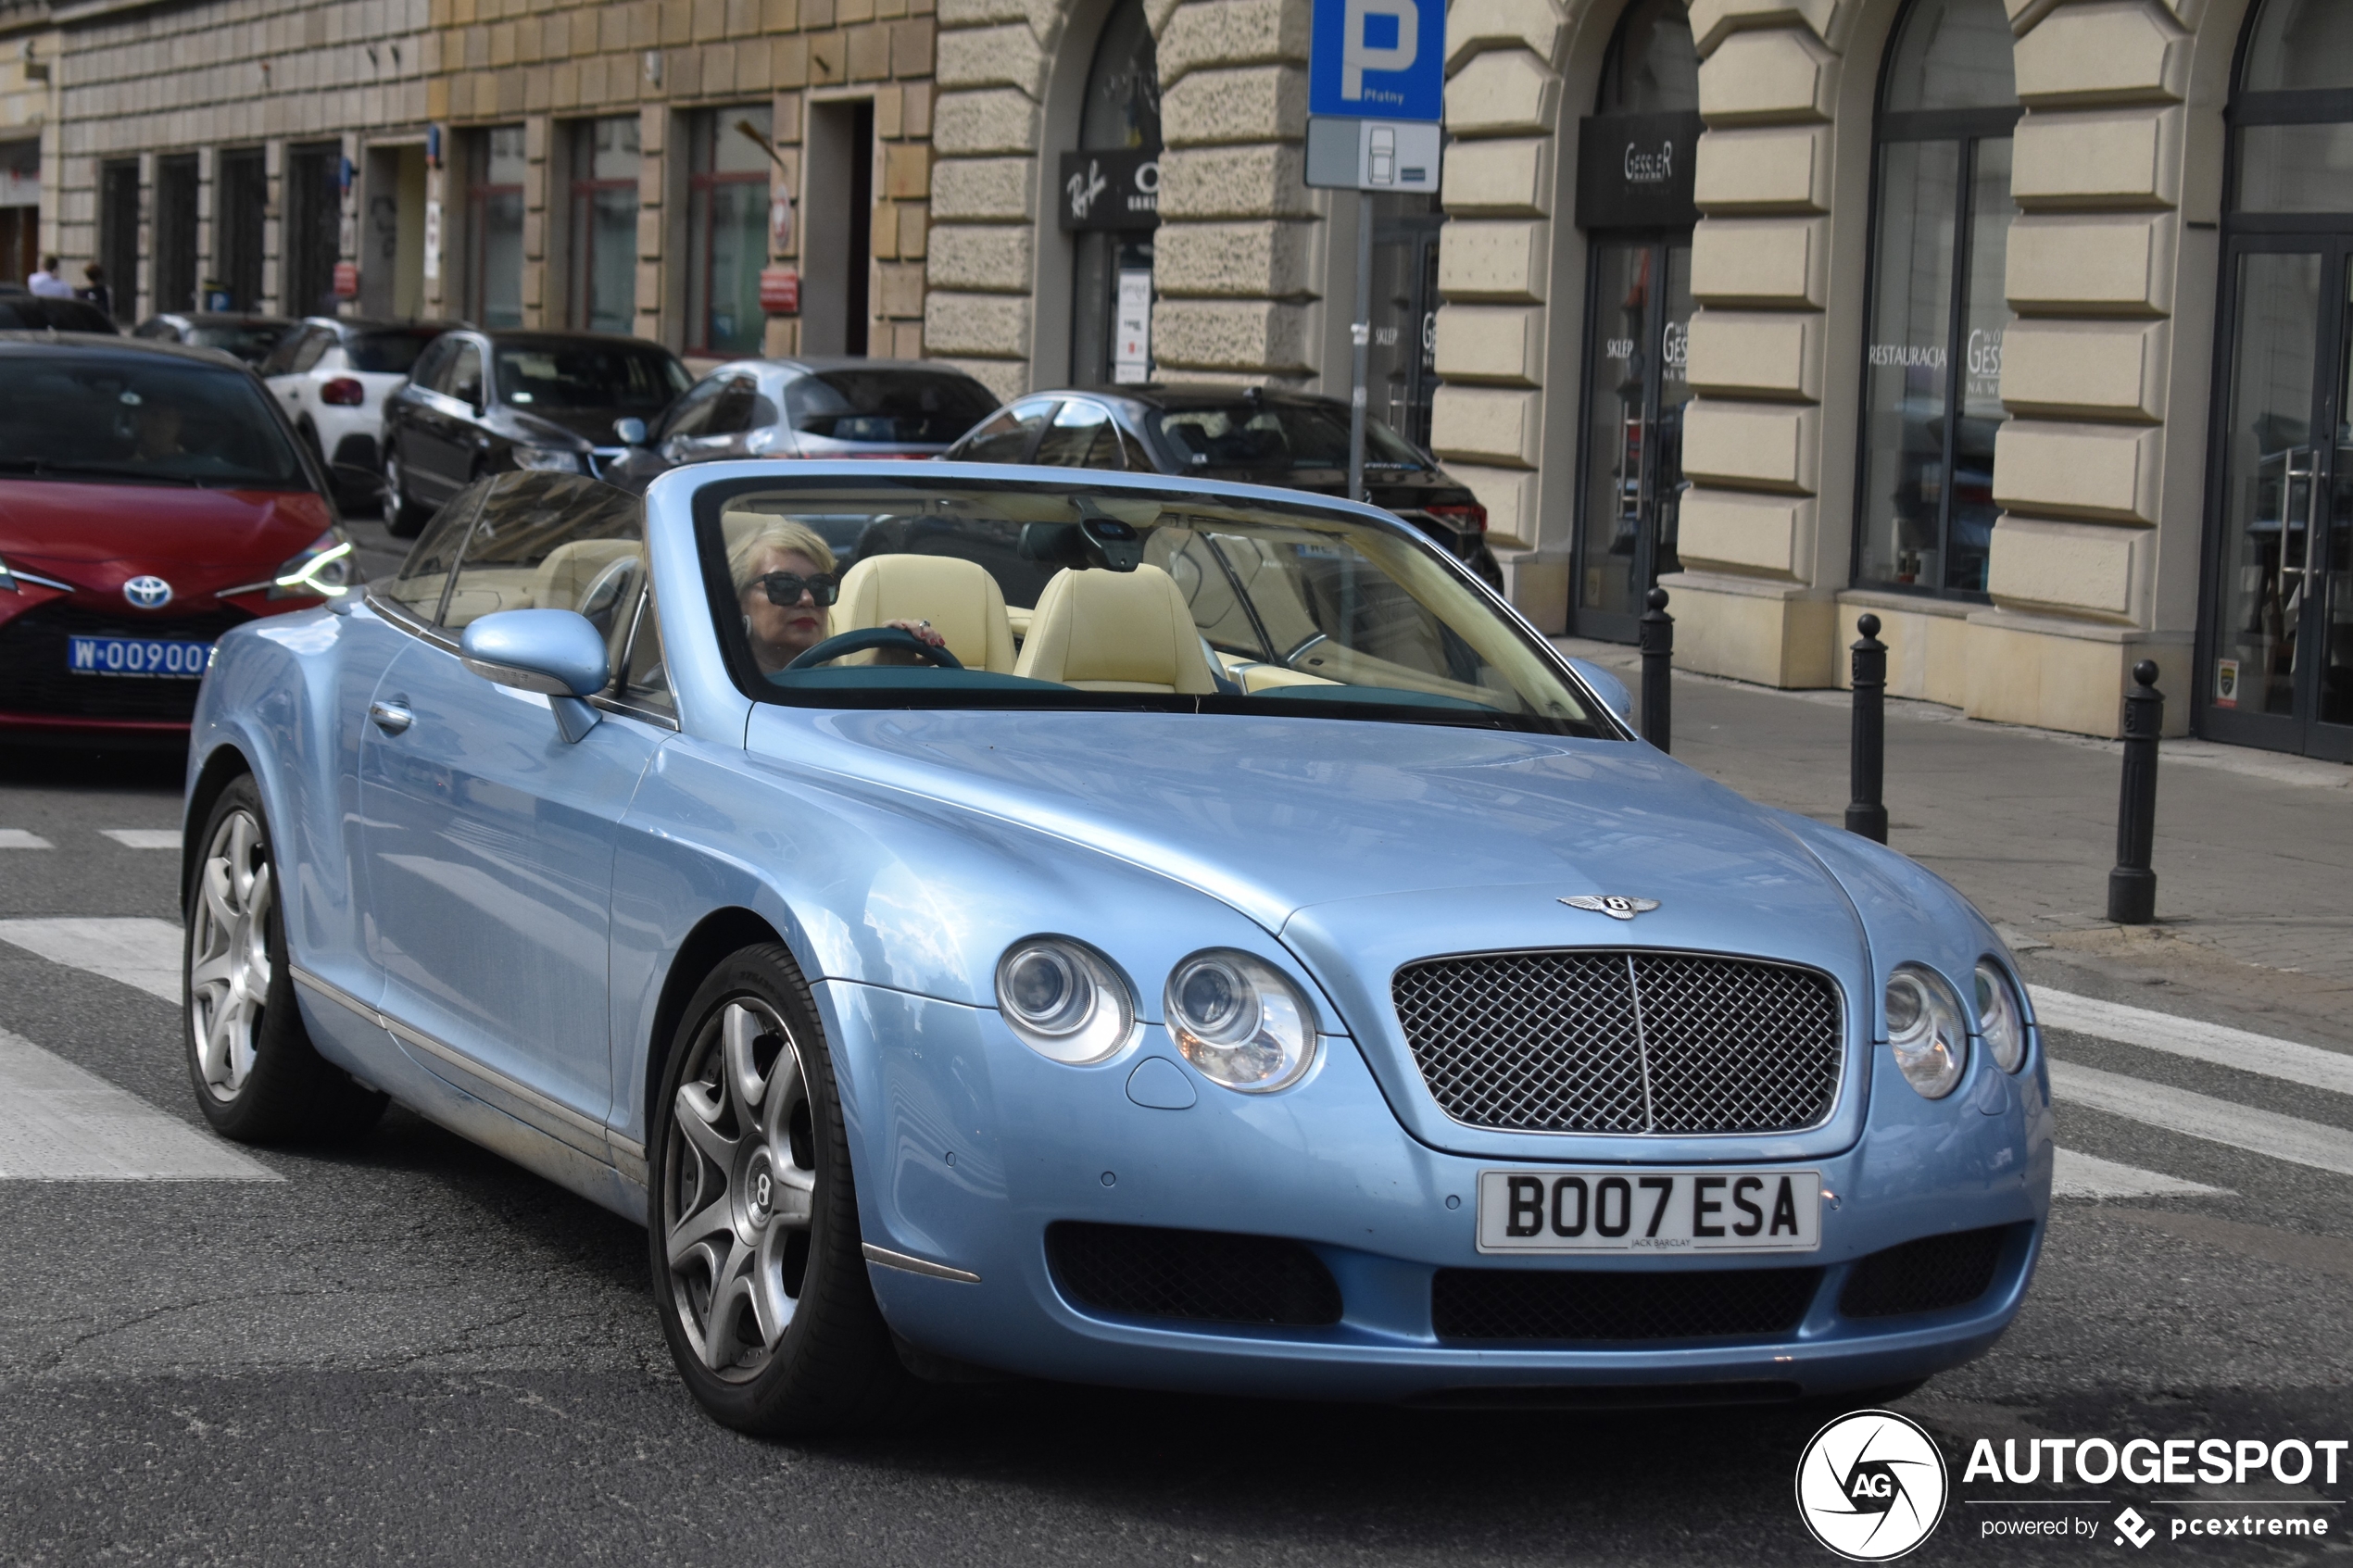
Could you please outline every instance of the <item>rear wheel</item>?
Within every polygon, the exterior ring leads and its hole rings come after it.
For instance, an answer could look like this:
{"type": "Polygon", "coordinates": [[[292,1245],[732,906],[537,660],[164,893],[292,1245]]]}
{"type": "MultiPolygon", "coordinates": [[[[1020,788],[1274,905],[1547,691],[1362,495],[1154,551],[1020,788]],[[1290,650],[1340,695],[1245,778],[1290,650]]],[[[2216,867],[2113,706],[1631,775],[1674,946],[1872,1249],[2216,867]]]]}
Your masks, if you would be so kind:
{"type": "Polygon", "coordinates": [[[402,466],[394,444],[387,439],[383,463],[383,480],[382,518],[388,533],[397,538],[413,538],[421,530],[430,514],[409,499],[405,486],[402,466]]]}
{"type": "Polygon", "coordinates": [[[203,830],[203,849],[189,895],[183,943],[183,1006],[192,1080],[201,1110],[216,1131],[239,1141],[264,1143],[356,1135],[372,1126],[384,1111],[385,1096],[364,1088],[318,1054],[310,1042],[294,995],[271,846],[257,787],[249,775],[233,780],[216,802],[203,830]]]}
{"type": "Polygon", "coordinates": [[[687,1388],[718,1422],[747,1433],[780,1436],[875,1426],[912,1410],[921,1392],[896,1355],[865,1273],[846,1133],[827,1048],[806,985],[785,947],[766,945],[742,949],[719,965],[690,1003],[673,1046],[654,1118],[648,1231],[651,1271],[663,1331],[687,1388]]]}

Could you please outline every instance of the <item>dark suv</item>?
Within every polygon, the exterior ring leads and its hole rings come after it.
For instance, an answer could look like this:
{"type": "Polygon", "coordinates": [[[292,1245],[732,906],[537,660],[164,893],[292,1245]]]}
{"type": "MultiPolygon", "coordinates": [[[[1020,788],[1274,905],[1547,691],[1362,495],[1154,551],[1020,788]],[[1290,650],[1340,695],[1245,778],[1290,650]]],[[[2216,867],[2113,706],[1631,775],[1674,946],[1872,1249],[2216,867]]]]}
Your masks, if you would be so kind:
{"type": "MultiPolygon", "coordinates": [[[[1040,392],[1015,401],[975,427],[942,455],[949,460],[1122,470],[1266,484],[1338,496],[1347,495],[1351,407],[1340,399],[1244,386],[1203,384],[1181,386],[1129,386],[1040,392]]],[[[1485,538],[1486,512],[1471,491],[1377,419],[1365,422],[1366,499],[1419,528],[1501,590],[1501,570],[1485,538]]]]}

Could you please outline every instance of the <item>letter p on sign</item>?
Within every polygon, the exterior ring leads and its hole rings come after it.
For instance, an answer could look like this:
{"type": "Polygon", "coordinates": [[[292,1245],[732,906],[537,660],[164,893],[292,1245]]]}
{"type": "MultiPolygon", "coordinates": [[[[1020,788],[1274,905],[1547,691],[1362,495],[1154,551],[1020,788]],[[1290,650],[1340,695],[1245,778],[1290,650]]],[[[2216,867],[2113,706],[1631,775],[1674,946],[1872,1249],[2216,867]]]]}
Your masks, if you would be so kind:
{"type": "Polygon", "coordinates": [[[1346,0],[1341,57],[1341,97],[1352,102],[1362,100],[1365,71],[1398,72],[1409,69],[1417,58],[1419,15],[1416,0],[1346,0]],[[1377,33],[1384,40],[1378,44],[1373,40],[1377,33]]]}

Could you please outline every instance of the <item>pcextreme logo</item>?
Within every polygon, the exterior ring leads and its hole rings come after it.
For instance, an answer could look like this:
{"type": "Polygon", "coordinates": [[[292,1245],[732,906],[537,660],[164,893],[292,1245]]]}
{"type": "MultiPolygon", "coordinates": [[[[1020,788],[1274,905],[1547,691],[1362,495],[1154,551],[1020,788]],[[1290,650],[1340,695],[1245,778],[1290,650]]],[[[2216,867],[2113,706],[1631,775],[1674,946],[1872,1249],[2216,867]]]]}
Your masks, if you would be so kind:
{"type": "Polygon", "coordinates": [[[1945,1511],[1950,1481],[1942,1452],[1927,1432],[1911,1420],[1889,1411],[1867,1410],[1843,1415],[1823,1426],[1806,1447],[1797,1468],[1795,1489],[1800,1516],[1818,1541],[1836,1555],[1858,1562],[1883,1562],[1908,1553],[1933,1532],[1945,1511]]]}

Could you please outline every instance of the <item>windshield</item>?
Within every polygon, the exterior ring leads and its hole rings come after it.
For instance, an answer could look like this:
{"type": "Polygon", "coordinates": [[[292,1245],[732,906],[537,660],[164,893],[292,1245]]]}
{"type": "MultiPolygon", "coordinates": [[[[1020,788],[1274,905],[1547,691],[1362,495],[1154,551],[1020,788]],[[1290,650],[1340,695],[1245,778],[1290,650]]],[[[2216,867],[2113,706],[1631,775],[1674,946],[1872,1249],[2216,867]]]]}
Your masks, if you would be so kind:
{"type": "Polygon", "coordinates": [[[792,427],[798,432],[841,441],[946,445],[992,412],[997,399],[979,383],[963,375],[902,370],[827,370],[798,378],[788,384],[786,398],[792,427]]]}
{"type": "Polygon", "coordinates": [[[825,707],[1137,708],[1191,712],[1262,712],[1501,727],[1603,736],[1615,734],[1534,636],[1411,533],[1327,512],[1126,488],[877,481],[787,486],[757,479],[708,485],[697,495],[698,521],[717,622],[743,688],[761,700],[825,707]],[[924,622],[955,669],[913,646],[924,622]]]}
{"type": "Polygon", "coordinates": [[[53,354],[11,354],[0,359],[0,475],[268,490],[308,490],[311,483],[263,395],[245,371],[157,355],[125,356],[66,351],[53,354]]]}
{"type": "MultiPolygon", "coordinates": [[[[1350,415],[1346,405],[1238,398],[1227,405],[1168,408],[1153,415],[1165,446],[1193,471],[1228,470],[1252,473],[1315,469],[1347,469],[1349,462],[1350,415]]],[[[1366,465],[1420,470],[1428,466],[1418,453],[1378,420],[1365,420],[1366,465]]]]}
{"type": "Polygon", "coordinates": [[[684,366],[668,353],[593,343],[499,345],[496,352],[497,395],[506,404],[532,408],[617,409],[655,412],[666,408],[689,383],[684,366]]]}
{"type": "Polygon", "coordinates": [[[359,372],[407,374],[426,345],[439,335],[439,329],[414,328],[357,332],[348,335],[345,346],[349,368],[359,372]]]}
{"type": "Polygon", "coordinates": [[[269,321],[261,322],[199,322],[191,328],[186,341],[195,345],[224,350],[247,362],[258,364],[296,324],[290,321],[269,321]]]}

